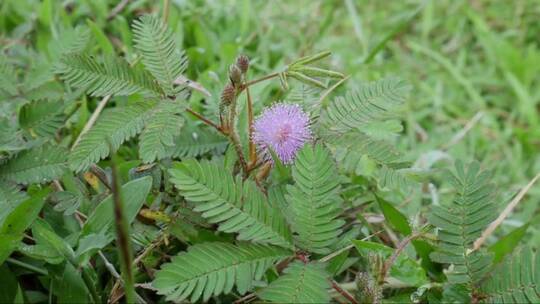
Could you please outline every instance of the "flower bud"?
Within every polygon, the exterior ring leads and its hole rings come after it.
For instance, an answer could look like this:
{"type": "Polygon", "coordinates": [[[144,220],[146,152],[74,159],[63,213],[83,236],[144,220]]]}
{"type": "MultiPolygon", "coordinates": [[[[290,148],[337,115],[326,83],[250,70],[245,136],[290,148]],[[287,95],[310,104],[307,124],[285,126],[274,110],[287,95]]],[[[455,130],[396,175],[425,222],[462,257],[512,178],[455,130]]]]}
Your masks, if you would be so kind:
{"type": "Polygon", "coordinates": [[[248,70],[249,66],[249,59],[248,57],[244,55],[239,55],[241,56],[238,56],[236,61],[236,65],[241,71],[244,75],[248,70]]]}
{"type": "Polygon", "coordinates": [[[236,86],[240,85],[240,84],[242,80],[242,72],[240,69],[240,68],[233,64],[233,65],[230,66],[229,71],[229,77],[233,85],[236,86]]]}
{"type": "Polygon", "coordinates": [[[236,92],[236,90],[233,85],[229,83],[224,88],[221,94],[221,103],[224,105],[228,105],[234,100],[236,92]]]}

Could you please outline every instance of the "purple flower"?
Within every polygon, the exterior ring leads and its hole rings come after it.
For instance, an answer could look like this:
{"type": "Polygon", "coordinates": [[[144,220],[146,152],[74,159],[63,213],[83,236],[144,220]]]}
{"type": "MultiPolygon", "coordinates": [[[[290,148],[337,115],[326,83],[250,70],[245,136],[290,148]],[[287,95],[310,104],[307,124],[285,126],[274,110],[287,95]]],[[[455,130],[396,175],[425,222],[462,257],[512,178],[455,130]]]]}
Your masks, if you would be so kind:
{"type": "Polygon", "coordinates": [[[266,109],[254,122],[254,129],[253,138],[263,159],[271,161],[272,159],[269,149],[273,150],[284,164],[288,164],[292,163],[297,153],[303,146],[305,142],[311,139],[311,132],[309,126],[309,117],[297,104],[276,104],[271,107],[266,109]]]}

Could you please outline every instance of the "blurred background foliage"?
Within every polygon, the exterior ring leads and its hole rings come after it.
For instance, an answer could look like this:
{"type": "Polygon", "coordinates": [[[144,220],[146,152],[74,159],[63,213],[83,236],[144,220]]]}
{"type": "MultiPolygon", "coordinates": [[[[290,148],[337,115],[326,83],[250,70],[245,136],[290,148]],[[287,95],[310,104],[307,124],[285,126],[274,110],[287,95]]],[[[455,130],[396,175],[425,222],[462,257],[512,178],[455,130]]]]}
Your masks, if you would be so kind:
{"type": "MultiPolygon", "coordinates": [[[[395,74],[414,86],[404,114],[406,120],[399,144],[415,167],[424,168],[443,166],[457,158],[465,160],[479,159],[483,167],[493,169],[501,206],[540,170],[540,49],[540,0],[442,0],[422,1],[414,0],[394,1],[342,0],[326,1],[294,0],[251,1],[247,0],[207,1],[171,0],[168,22],[189,58],[188,77],[200,83],[214,96],[203,104],[207,111],[216,109],[228,66],[240,52],[252,58],[252,75],[263,75],[284,66],[294,58],[324,50],[332,50],[330,67],[351,76],[335,93],[341,93],[364,82],[395,74]]],[[[0,0],[0,47],[3,53],[16,55],[13,60],[28,60],[27,86],[38,88],[54,74],[40,73],[43,65],[52,65],[62,54],[62,46],[68,41],[77,41],[77,26],[87,26],[92,36],[91,51],[101,53],[121,53],[130,61],[134,59],[130,25],[135,18],[144,13],[160,13],[163,9],[163,1],[82,0],[78,1],[41,0],[0,0]]],[[[540,196],[540,186],[531,189],[516,211],[497,232],[502,235],[525,224],[535,224],[540,196]]],[[[420,193],[401,196],[399,208],[411,216],[419,213],[424,201],[435,200],[446,191],[431,186],[420,193]]],[[[256,110],[277,100],[287,98],[276,81],[253,89],[256,110]]],[[[97,103],[93,100],[84,100],[83,107],[73,125],[80,130],[97,103]]],[[[530,225],[526,239],[533,244],[540,243],[540,230],[537,225],[530,225]]],[[[201,107],[202,94],[194,93],[190,100],[194,107],[201,107]]],[[[11,112],[11,103],[3,103],[0,114],[11,112]]],[[[360,164],[360,169],[369,172],[369,164],[360,164]]],[[[54,97],[55,88],[47,88],[54,97]]]]}

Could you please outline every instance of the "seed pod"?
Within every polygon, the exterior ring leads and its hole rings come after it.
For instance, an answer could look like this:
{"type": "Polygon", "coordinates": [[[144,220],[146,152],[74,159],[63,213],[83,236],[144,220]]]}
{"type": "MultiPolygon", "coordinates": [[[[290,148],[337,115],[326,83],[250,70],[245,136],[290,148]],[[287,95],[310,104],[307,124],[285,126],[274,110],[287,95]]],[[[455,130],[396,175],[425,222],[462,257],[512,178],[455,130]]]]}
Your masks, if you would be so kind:
{"type": "Polygon", "coordinates": [[[241,71],[244,74],[248,71],[249,65],[250,64],[249,59],[248,57],[244,55],[239,55],[241,56],[238,56],[236,61],[236,65],[241,71]]]}
{"type": "Polygon", "coordinates": [[[229,71],[229,77],[232,83],[235,87],[241,84],[242,78],[242,72],[239,67],[234,64],[230,66],[229,71]]]}
{"type": "Polygon", "coordinates": [[[300,81],[306,84],[319,87],[325,89],[326,87],[326,85],[319,81],[313,78],[307,76],[301,73],[292,71],[288,71],[287,74],[287,75],[300,81]]]}
{"type": "Polygon", "coordinates": [[[303,66],[298,69],[298,73],[299,72],[306,75],[310,77],[322,77],[338,78],[343,78],[346,76],[341,73],[329,70],[327,70],[319,68],[306,66],[303,66]]]}
{"type": "Polygon", "coordinates": [[[313,55],[306,56],[299,59],[290,64],[290,66],[295,66],[306,65],[320,60],[332,54],[331,53],[330,51],[323,51],[323,52],[313,55]]]}
{"type": "Polygon", "coordinates": [[[231,84],[229,82],[224,88],[221,94],[221,101],[222,105],[228,106],[233,101],[235,97],[236,91],[235,87],[231,84]]]}

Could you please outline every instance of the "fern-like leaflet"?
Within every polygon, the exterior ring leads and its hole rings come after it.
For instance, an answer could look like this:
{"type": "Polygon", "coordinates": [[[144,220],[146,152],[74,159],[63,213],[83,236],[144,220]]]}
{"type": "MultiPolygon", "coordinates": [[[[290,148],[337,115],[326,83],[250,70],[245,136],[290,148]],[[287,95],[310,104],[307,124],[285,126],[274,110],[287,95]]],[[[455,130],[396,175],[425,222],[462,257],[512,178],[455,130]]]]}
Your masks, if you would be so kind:
{"type": "Polygon", "coordinates": [[[89,93],[95,96],[117,95],[120,96],[130,95],[139,92],[158,96],[163,95],[163,92],[153,77],[141,68],[130,67],[128,63],[123,59],[110,56],[103,59],[103,62],[98,61],[91,56],[75,54],[71,54],[64,57],[56,70],[68,84],[74,87],[85,87],[89,93]]]}
{"type": "Polygon", "coordinates": [[[394,78],[386,79],[363,85],[358,89],[348,92],[346,97],[338,97],[328,108],[325,113],[324,124],[330,131],[334,132],[343,133],[353,129],[360,129],[365,125],[371,122],[384,120],[390,118],[394,115],[396,108],[402,105],[405,101],[405,97],[410,87],[404,81],[394,78]]]}
{"type": "MultiPolygon", "coordinates": [[[[400,162],[402,158],[401,153],[392,145],[389,142],[380,140],[374,139],[361,132],[355,131],[357,132],[352,131],[329,139],[329,142],[345,148],[352,153],[366,155],[379,164],[390,164],[400,162]]],[[[342,158],[348,157],[348,155],[344,155],[342,158]]]]}
{"type": "Polygon", "coordinates": [[[273,263],[292,255],[291,251],[279,247],[257,244],[241,243],[237,245],[225,243],[204,243],[189,247],[188,252],[184,252],[173,258],[171,262],[163,265],[157,273],[152,285],[157,289],[159,294],[166,295],[168,301],[179,302],[189,298],[192,303],[201,298],[205,303],[212,296],[230,293],[235,285],[241,295],[252,288],[253,280],[259,280],[273,263]]]}
{"type": "Polygon", "coordinates": [[[72,151],[69,155],[69,164],[72,170],[79,172],[88,169],[90,165],[108,156],[109,152],[109,145],[108,141],[110,141],[115,150],[125,141],[141,132],[143,129],[146,116],[150,114],[152,109],[157,104],[154,102],[140,102],[130,106],[115,108],[105,111],[92,129],[83,135],[79,143],[73,147],[72,151]]]}
{"type": "Polygon", "coordinates": [[[474,162],[466,168],[460,161],[456,161],[455,168],[455,174],[449,174],[448,178],[452,183],[457,193],[454,198],[448,205],[434,206],[432,211],[428,217],[429,222],[438,228],[438,236],[439,242],[436,249],[430,256],[433,261],[452,265],[446,273],[449,283],[454,284],[465,284],[469,289],[481,279],[489,269],[491,262],[491,256],[483,251],[469,252],[473,243],[496,215],[495,209],[492,201],[494,187],[490,182],[490,173],[480,170],[479,164],[474,162]]]}
{"type": "Polygon", "coordinates": [[[19,204],[28,198],[27,194],[19,189],[16,185],[10,182],[0,179],[0,206],[3,206],[0,209],[0,225],[7,215],[11,213],[11,211],[15,209],[19,204]]]}
{"type": "Polygon", "coordinates": [[[346,171],[362,174],[358,167],[362,159],[366,157],[379,165],[381,172],[374,174],[381,187],[389,187],[406,191],[412,183],[407,174],[397,171],[394,164],[403,162],[401,153],[396,149],[391,141],[402,129],[401,125],[397,120],[388,120],[396,117],[396,113],[405,102],[409,87],[404,81],[394,78],[390,78],[362,85],[355,90],[348,92],[345,97],[338,97],[322,112],[320,131],[331,149],[335,152],[335,156],[342,169],[346,171]]]}
{"type": "Polygon", "coordinates": [[[179,115],[183,112],[185,107],[181,104],[176,102],[161,101],[155,108],[145,121],[146,121],[145,127],[140,136],[139,149],[140,158],[146,163],[152,162],[156,159],[161,159],[168,156],[168,152],[174,145],[174,138],[180,134],[180,131],[184,123],[184,118],[179,115]]]}
{"type": "Polygon", "coordinates": [[[0,166],[0,180],[4,179],[23,184],[38,183],[46,182],[60,177],[66,170],[67,166],[65,157],[66,153],[65,149],[59,146],[45,145],[23,151],[11,159],[5,164],[0,166]]]}
{"type": "Polygon", "coordinates": [[[4,92],[8,95],[16,95],[18,90],[17,85],[18,81],[14,66],[9,62],[6,56],[0,54],[0,93],[4,92]]]}
{"type": "Polygon", "coordinates": [[[290,232],[283,217],[278,208],[274,208],[264,195],[256,187],[252,181],[247,181],[243,183],[239,180],[235,182],[230,173],[215,164],[205,161],[186,160],[169,171],[171,175],[171,180],[186,199],[196,204],[195,211],[199,212],[211,223],[219,223],[219,230],[229,233],[238,233],[238,239],[271,244],[288,248],[292,247],[290,232]]]}
{"type": "Polygon", "coordinates": [[[43,100],[26,104],[21,109],[19,113],[19,123],[22,128],[35,137],[52,137],[55,133],[64,123],[65,118],[62,112],[64,108],[62,102],[41,101],[43,100]]]}
{"type": "Polygon", "coordinates": [[[224,152],[229,141],[221,135],[208,129],[197,126],[192,123],[186,122],[186,124],[183,128],[181,134],[174,139],[174,144],[168,153],[169,153],[170,157],[177,158],[193,158],[211,152],[219,154],[224,152]]]}
{"type": "Polygon", "coordinates": [[[140,19],[135,21],[133,25],[135,47],[142,56],[142,61],[146,68],[157,80],[161,86],[169,94],[175,94],[174,82],[179,76],[183,74],[187,66],[187,57],[177,47],[173,37],[173,33],[159,18],[149,15],[143,15],[140,19]]]}
{"type": "Polygon", "coordinates": [[[324,264],[313,262],[305,264],[299,261],[291,263],[285,270],[284,274],[274,281],[267,287],[257,293],[262,300],[275,303],[330,303],[330,298],[328,291],[330,287],[328,280],[329,275],[325,269],[324,264]]]}
{"type": "Polygon", "coordinates": [[[344,221],[335,218],[341,213],[342,200],[339,195],[339,184],[337,171],[328,151],[321,145],[306,145],[298,154],[295,160],[292,172],[295,184],[287,187],[288,194],[286,198],[288,203],[287,210],[287,218],[294,232],[298,234],[296,240],[300,247],[318,253],[324,254],[329,252],[329,247],[337,241],[344,221]]]}
{"type": "Polygon", "coordinates": [[[537,253],[533,252],[532,248],[525,247],[519,249],[513,253],[513,255],[508,257],[491,273],[489,278],[481,284],[480,289],[482,299],[484,303],[540,303],[540,258],[537,253]]]}

